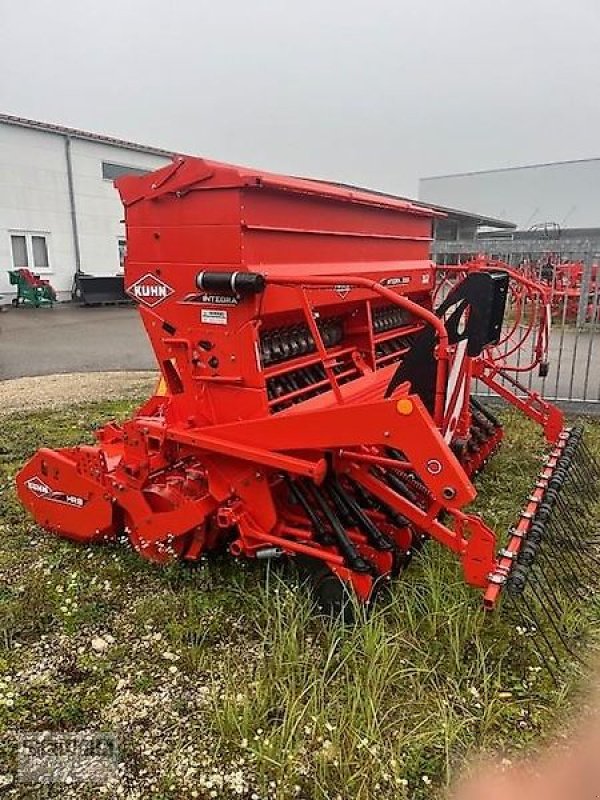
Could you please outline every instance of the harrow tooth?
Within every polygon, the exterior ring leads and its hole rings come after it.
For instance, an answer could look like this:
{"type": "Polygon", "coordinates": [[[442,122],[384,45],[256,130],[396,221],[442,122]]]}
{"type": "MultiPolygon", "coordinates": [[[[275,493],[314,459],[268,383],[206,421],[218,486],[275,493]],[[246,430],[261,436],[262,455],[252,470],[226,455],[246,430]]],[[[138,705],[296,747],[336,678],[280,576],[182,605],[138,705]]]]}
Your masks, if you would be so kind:
{"type": "Polygon", "coordinates": [[[538,553],[538,559],[547,569],[551,573],[556,584],[563,592],[567,597],[574,595],[581,597],[579,590],[579,582],[573,582],[573,578],[567,572],[559,559],[548,556],[542,547],[538,553]]]}
{"type": "Polygon", "coordinates": [[[552,605],[553,609],[559,618],[562,619],[562,610],[551,602],[552,592],[547,592],[541,593],[539,583],[536,585],[535,577],[530,583],[530,589],[538,607],[547,619],[558,640],[568,654],[576,660],[581,662],[581,658],[576,654],[568,642],[566,637],[560,629],[560,626],[548,605],[552,605]]]}
{"type": "MultiPolygon", "coordinates": [[[[520,600],[530,621],[533,625],[535,630],[541,637],[550,654],[552,660],[558,669],[560,662],[554,647],[550,639],[546,633],[544,626],[540,622],[538,616],[534,610],[533,606],[527,600],[526,596],[522,594],[520,600]]],[[[543,650],[535,638],[533,640],[537,648],[543,663],[554,681],[558,684],[556,673],[551,669],[549,661],[543,654],[543,650]]]]}

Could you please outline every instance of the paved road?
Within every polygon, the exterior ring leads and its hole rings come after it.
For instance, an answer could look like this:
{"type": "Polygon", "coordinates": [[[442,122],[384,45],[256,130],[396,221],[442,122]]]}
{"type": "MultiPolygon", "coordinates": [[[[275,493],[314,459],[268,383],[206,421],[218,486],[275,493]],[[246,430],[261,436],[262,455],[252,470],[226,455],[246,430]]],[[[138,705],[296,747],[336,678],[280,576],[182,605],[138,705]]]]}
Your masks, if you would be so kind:
{"type": "MultiPolygon", "coordinates": [[[[0,379],[15,377],[75,372],[155,369],[156,365],[136,310],[132,307],[104,307],[90,308],[61,304],[52,309],[11,308],[0,313],[0,379]]],[[[551,371],[544,383],[535,377],[530,384],[548,397],[573,398],[595,402],[600,401],[600,330],[592,335],[566,328],[564,333],[557,326],[553,330],[551,352],[551,371]]],[[[529,384],[528,375],[524,383],[529,384]]]]}
{"type": "Polygon", "coordinates": [[[156,363],[138,314],[135,308],[127,306],[83,307],[67,304],[60,304],[52,308],[10,308],[0,313],[0,379],[58,373],[111,371],[156,369],[156,363]]]}

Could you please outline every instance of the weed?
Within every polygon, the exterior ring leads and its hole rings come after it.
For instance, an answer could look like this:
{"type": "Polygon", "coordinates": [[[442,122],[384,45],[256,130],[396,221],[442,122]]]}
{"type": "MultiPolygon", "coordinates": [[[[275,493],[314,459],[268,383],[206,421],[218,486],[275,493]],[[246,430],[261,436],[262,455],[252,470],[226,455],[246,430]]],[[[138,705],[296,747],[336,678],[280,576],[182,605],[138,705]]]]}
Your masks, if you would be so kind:
{"type": "MultiPolygon", "coordinates": [[[[526,751],[553,735],[580,699],[581,671],[573,666],[558,690],[540,668],[529,636],[502,614],[484,614],[479,595],[465,585],[456,558],[431,542],[369,616],[359,610],[356,624],[345,626],[315,616],[305,589],[284,573],[257,563],[242,563],[218,556],[205,559],[194,569],[177,564],[162,569],[143,562],[126,545],[83,548],[47,535],[34,526],[17,501],[12,482],[20,464],[41,445],[60,446],[93,440],[93,427],[110,416],[126,416],[135,403],[121,401],[4,418],[0,456],[0,731],[97,728],[114,731],[121,743],[124,785],[136,785],[139,797],[197,797],[322,798],[418,798],[439,795],[474,753],[526,751]]],[[[511,413],[505,413],[506,443],[479,479],[475,507],[500,534],[512,523],[540,466],[543,443],[530,424],[511,413]]],[[[597,629],[597,608],[593,602],[568,609],[564,621],[593,643],[597,629]]],[[[600,451],[600,426],[589,424],[588,441],[600,451]]],[[[96,797],[91,788],[78,787],[78,798],[96,797]]],[[[10,765],[15,754],[5,745],[1,749],[10,765]]]]}

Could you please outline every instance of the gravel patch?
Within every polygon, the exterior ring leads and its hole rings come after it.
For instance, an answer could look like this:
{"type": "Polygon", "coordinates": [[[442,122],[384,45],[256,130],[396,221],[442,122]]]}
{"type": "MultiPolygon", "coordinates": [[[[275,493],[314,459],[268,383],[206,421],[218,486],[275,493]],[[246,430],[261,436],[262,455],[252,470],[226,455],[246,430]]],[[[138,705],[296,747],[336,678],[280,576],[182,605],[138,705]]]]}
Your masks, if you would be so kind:
{"type": "Polygon", "coordinates": [[[156,385],[157,373],[150,371],[134,371],[130,372],[111,372],[77,373],[18,378],[0,381],[0,416],[24,410],[57,409],[79,403],[137,396],[150,393],[156,385]]]}

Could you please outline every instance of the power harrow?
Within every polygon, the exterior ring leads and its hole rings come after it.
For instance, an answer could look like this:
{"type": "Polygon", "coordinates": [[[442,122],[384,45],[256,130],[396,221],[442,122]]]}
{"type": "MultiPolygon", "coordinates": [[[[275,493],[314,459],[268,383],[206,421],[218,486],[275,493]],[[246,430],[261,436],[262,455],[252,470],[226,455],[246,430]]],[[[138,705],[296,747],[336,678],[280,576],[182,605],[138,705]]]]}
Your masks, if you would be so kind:
{"type": "Polygon", "coordinates": [[[38,451],[17,476],[19,497],[44,529],[85,544],[126,536],[141,556],[156,562],[196,560],[209,551],[225,547],[234,558],[291,558],[309,572],[320,606],[339,611],[348,592],[368,604],[379,588],[401,572],[426,539],[433,539],[457,554],[467,583],[482,590],[485,608],[494,609],[502,595],[521,596],[545,564],[562,584],[582,587],[573,577],[593,564],[593,536],[573,523],[585,499],[593,497],[599,472],[577,429],[564,428],[562,412],[525,386],[521,375],[535,369],[546,374],[551,290],[498,261],[480,259],[455,267],[438,267],[428,258],[435,211],[385,196],[185,157],[147,176],[125,176],[116,181],[125,209],[127,235],[126,288],[138,306],[162,376],[157,392],[127,422],[103,426],[94,445],[38,451]],[[501,423],[475,396],[476,385],[494,392],[542,426],[550,451],[522,514],[502,544],[481,517],[466,510],[477,494],[472,479],[484,467],[502,440],[501,423]]]}

